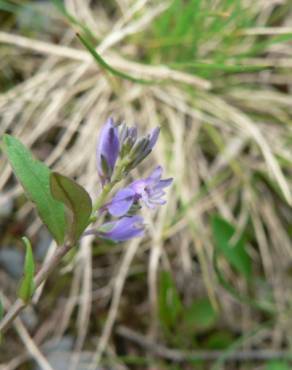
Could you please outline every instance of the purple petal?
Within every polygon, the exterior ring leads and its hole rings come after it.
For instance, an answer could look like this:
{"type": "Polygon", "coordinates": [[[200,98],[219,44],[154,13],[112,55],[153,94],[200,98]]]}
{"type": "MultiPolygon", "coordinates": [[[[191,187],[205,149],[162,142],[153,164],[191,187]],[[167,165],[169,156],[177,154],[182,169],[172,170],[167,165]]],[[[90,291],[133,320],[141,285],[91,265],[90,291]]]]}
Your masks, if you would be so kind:
{"type": "Polygon", "coordinates": [[[156,205],[161,205],[161,206],[166,203],[166,200],[162,199],[155,199],[151,198],[150,203],[152,204],[152,208],[155,208],[156,205]]]}
{"type": "Polygon", "coordinates": [[[162,173],[162,168],[161,166],[157,166],[149,176],[148,175],[147,181],[151,183],[155,183],[159,181],[161,177],[162,173]]]}
{"type": "Polygon", "coordinates": [[[164,179],[159,181],[159,183],[155,186],[155,190],[159,190],[171,185],[173,181],[173,178],[167,178],[169,179],[164,179]]]}
{"type": "Polygon", "coordinates": [[[118,134],[118,129],[114,125],[114,121],[110,118],[102,128],[99,140],[97,147],[97,166],[99,175],[103,182],[109,181],[119,154],[120,146],[118,134]],[[107,174],[105,171],[102,161],[104,159],[106,166],[107,174]]]}
{"type": "Polygon", "coordinates": [[[135,191],[130,188],[126,188],[118,191],[110,203],[107,207],[110,214],[116,217],[119,217],[125,215],[131,207],[134,201],[135,193],[135,191]]]}
{"type": "Polygon", "coordinates": [[[129,136],[134,140],[132,141],[136,141],[138,132],[137,127],[132,127],[130,128],[129,129],[128,136],[129,136]]]}
{"type": "Polygon", "coordinates": [[[129,186],[137,195],[141,195],[144,191],[147,184],[147,183],[144,179],[140,179],[131,183],[129,186]]]}
{"type": "Polygon", "coordinates": [[[108,223],[102,225],[101,229],[108,229],[110,230],[105,232],[101,231],[99,232],[99,236],[104,237],[102,238],[110,239],[114,241],[119,242],[125,241],[137,237],[142,236],[144,232],[143,223],[143,218],[140,216],[135,216],[131,217],[124,217],[117,221],[108,223]]]}
{"type": "Polygon", "coordinates": [[[153,209],[155,208],[155,204],[153,204],[151,200],[148,196],[144,196],[143,198],[142,196],[142,199],[144,203],[149,209],[153,209]]]}
{"type": "Polygon", "coordinates": [[[151,150],[154,146],[156,143],[160,132],[160,128],[158,127],[154,129],[153,129],[151,133],[150,134],[149,142],[148,146],[148,150],[151,150]]]}
{"type": "Polygon", "coordinates": [[[159,199],[160,198],[164,196],[165,194],[165,192],[160,190],[156,191],[156,190],[152,192],[151,193],[151,200],[159,199]]]}

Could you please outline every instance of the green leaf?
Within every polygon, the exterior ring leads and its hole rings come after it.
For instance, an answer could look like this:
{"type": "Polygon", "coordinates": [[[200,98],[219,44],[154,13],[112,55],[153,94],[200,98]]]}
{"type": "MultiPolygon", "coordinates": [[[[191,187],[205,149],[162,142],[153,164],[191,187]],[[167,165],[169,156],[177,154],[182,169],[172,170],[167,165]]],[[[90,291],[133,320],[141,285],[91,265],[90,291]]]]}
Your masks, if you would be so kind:
{"type": "Polygon", "coordinates": [[[58,173],[52,172],[50,179],[50,185],[52,194],[56,200],[60,201],[64,203],[69,212],[67,214],[67,222],[68,228],[67,232],[70,240],[72,243],[76,243],[85,229],[88,225],[92,210],[92,204],[91,199],[89,195],[84,188],[75,182],[71,179],[58,173]]]}
{"type": "Polygon", "coordinates": [[[184,318],[184,323],[187,329],[189,328],[192,332],[196,331],[199,332],[203,332],[212,328],[216,323],[218,317],[217,313],[212,306],[208,298],[203,298],[193,302],[191,306],[185,309],[183,316],[184,318]]]}
{"type": "Polygon", "coordinates": [[[206,347],[211,350],[223,350],[227,348],[232,344],[234,339],[232,335],[229,331],[225,330],[227,331],[220,331],[210,334],[206,342],[206,347]]]}
{"type": "Polygon", "coordinates": [[[235,244],[232,239],[236,233],[236,229],[228,222],[219,216],[215,216],[212,220],[212,229],[215,246],[216,250],[223,254],[227,260],[238,272],[244,276],[247,280],[251,278],[252,269],[251,260],[250,256],[247,254],[245,244],[243,237],[236,239],[235,244]]]}
{"type": "Polygon", "coordinates": [[[265,368],[265,370],[287,370],[291,369],[287,362],[275,360],[276,361],[273,361],[269,362],[265,368]]]}
{"type": "Polygon", "coordinates": [[[20,284],[20,287],[18,292],[18,296],[25,302],[29,302],[35,290],[34,277],[35,272],[35,268],[34,259],[30,242],[26,237],[23,237],[22,240],[26,248],[26,251],[24,267],[24,275],[20,284]]]}
{"type": "Polygon", "coordinates": [[[65,213],[63,204],[55,200],[50,193],[49,176],[50,178],[50,169],[43,163],[34,159],[30,151],[17,139],[9,135],[5,134],[2,141],[2,147],[4,152],[7,156],[16,176],[25,190],[27,196],[35,205],[39,215],[42,220],[47,227],[58,244],[62,244],[65,236],[65,213]]]}
{"type": "Polygon", "coordinates": [[[182,304],[174,282],[172,278],[170,273],[166,271],[163,271],[160,276],[159,293],[159,315],[162,322],[167,328],[174,327],[177,321],[179,315],[182,311],[182,304]]]}

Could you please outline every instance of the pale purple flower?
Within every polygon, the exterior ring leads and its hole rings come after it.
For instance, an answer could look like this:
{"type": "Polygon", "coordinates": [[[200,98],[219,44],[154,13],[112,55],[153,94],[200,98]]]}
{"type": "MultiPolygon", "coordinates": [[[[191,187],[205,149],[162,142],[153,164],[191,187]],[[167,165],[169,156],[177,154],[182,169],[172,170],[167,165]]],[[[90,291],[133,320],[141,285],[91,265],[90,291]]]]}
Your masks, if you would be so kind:
{"type": "Polygon", "coordinates": [[[133,160],[130,166],[131,169],[135,167],[144,159],[150,154],[153,148],[157,141],[160,132],[160,128],[156,126],[151,132],[151,133],[144,137],[143,137],[136,141],[132,148],[130,152],[130,156],[132,156],[133,160]]]}
{"type": "Polygon", "coordinates": [[[119,153],[120,149],[120,145],[118,131],[117,127],[115,126],[112,118],[110,118],[103,127],[100,135],[96,153],[97,157],[97,167],[99,176],[103,185],[110,181],[119,153]]]}
{"type": "Polygon", "coordinates": [[[168,186],[172,183],[172,178],[161,180],[162,171],[162,167],[158,166],[147,178],[134,181],[127,187],[118,191],[111,201],[107,206],[107,208],[110,214],[116,217],[124,216],[130,209],[132,205],[136,202],[141,201],[149,208],[154,208],[159,205],[165,204],[163,197],[165,195],[164,188],[168,186]]]}
{"type": "Polygon", "coordinates": [[[105,223],[98,229],[97,234],[99,237],[112,240],[116,242],[121,242],[126,241],[133,238],[142,236],[144,233],[143,218],[140,216],[133,216],[131,217],[124,217],[118,220],[110,222],[105,223]]]}
{"type": "Polygon", "coordinates": [[[148,150],[152,150],[158,139],[159,133],[160,133],[160,129],[159,127],[155,127],[157,128],[153,129],[149,136],[149,139],[148,150]]]}
{"type": "Polygon", "coordinates": [[[127,124],[122,124],[122,125],[119,132],[119,137],[121,146],[129,144],[129,146],[131,146],[135,143],[137,139],[138,133],[137,127],[129,127],[125,125],[127,124]]]}

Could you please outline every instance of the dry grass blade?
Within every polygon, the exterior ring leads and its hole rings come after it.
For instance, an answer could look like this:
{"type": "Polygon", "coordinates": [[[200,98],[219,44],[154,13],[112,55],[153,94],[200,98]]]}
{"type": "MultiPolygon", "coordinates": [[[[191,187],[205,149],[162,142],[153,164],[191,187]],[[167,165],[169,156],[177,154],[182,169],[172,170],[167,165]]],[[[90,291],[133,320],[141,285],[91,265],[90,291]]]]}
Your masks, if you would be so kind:
{"type": "MultiPolygon", "coordinates": [[[[3,82],[12,73],[14,84],[1,87],[0,102],[0,135],[7,132],[18,137],[51,167],[73,177],[95,197],[99,189],[94,156],[97,136],[102,125],[109,116],[132,125],[137,123],[141,132],[147,132],[157,125],[161,126],[160,141],[153,152],[152,159],[134,173],[133,177],[147,174],[156,163],[162,164],[167,176],[175,177],[174,185],[169,192],[167,205],[159,213],[148,215],[148,235],[140,246],[138,241],[113,248],[89,239],[83,241],[60,275],[52,276],[46,286],[56,288],[56,295],[50,297],[43,288],[35,295],[34,304],[38,304],[40,315],[55,315],[60,304],[64,306],[61,324],[52,334],[60,339],[67,333],[76,337],[75,349],[78,356],[100,336],[93,358],[92,368],[104,358],[117,357],[119,362],[119,347],[111,337],[115,323],[132,322],[136,332],[146,332],[154,343],[166,342],[164,349],[173,346],[188,346],[187,340],[179,336],[183,319],[177,322],[174,339],[162,327],[159,311],[159,278],[161,270],[171,271],[180,297],[187,308],[202,297],[209,299],[220,315],[220,325],[214,324],[210,332],[225,328],[233,338],[253,327],[256,320],[264,321],[265,317],[261,312],[235,301],[218,283],[212,260],[214,248],[210,219],[212,215],[219,214],[237,227],[237,234],[246,233],[249,240],[246,246],[253,270],[252,283],[248,283],[222,258],[220,266],[227,279],[241,295],[249,294],[275,305],[274,327],[255,344],[260,349],[270,346],[281,352],[284,345],[291,348],[291,319],[287,318],[292,306],[290,290],[292,176],[291,131],[292,111],[291,87],[292,50],[290,38],[292,13],[290,7],[283,1],[245,0],[237,3],[214,0],[207,10],[204,1],[197,1],[199,16],[191,21],[197,32],[187,32],[188,19],[192,14],[180,21],[184,7],[171,18],[172,1],[120,0],[113,2],[94,2],[78,0],[65,0],[69,12],[92,31],[92,42],[103,59],[113,68],[136,78],[154,80],[153,84],[141,85],[119,77],[100,67],[78,41],[71,26],[53,15],[45,35],[40,32],[29,36],[16,27],[1,30],[3,82]],[[158,37],[156,33],[164,27],[160,17],[164,17],[167,32],[158,37]]],[[[42,230],[35,218],[30,204],[23,205],[21,190],[14,180],[6,161],[0,161],[0,209],[7,199],[17,199],[15,221],[37,242],[42,230]]],[[[23,339],[28,334],[20,329],[19,336],[23,339]]],[[[121,330],[124,336],[135,334],[121,330]]],[[[41,354],[33,352],[41,363],[41,354]]],[[[50,245],[48,259],[55,245],[50,245]]],[[[148,339],[142,338],[148,347],[148,339]]]]}

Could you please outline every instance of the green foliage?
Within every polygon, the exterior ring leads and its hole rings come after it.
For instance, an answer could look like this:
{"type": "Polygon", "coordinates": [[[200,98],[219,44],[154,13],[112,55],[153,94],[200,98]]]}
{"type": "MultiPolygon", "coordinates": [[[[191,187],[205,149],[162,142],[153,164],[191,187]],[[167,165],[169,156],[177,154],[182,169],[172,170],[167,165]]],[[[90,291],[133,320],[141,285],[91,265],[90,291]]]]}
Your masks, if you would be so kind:
{"type": "Polygon", "coordinates": [[[34,279],[35,270],[35,266],[34,259],[30,242],[26,237],[23,237],[22,240],[26,248],[26,251],[24,267],[24,275],[20,284],[20,286],[18,291],[18,295],[25,303],[29,302],[35,290],[34,279]]]}
{"type": "Polygon", "coordinates": [[[92,203],[91,199],[89,195],[84,188],[75,182],[71,179],[58,173],[52,172],[50,179],[50,186],[53,197],[58,201],[62,202],[68,210],[67,214],[67,233],[70,240],[74,245],[77,242],[83,232],[88,225],[92,210],[92,203]]]}
{"type": "Polygon", "coordinates": [[[148,62],[153,63],[159,62],[187,72],[196,74],[209,79],[222,75],[252,71],[263,70],[269,68],[263,64],[253,65],[246,64],[246,58],[262,54],[271,44],[283,43],[292,39],[291,31],[279,36],[271,36],[267,38],[257,37],[252,38],[244,33],[250,28],[257,26],[255,14],[242,0],[221,0],[215,3],[201,0],[172,0],[170,6],[159,16],[154,20],[150,32],[141,34],[138,40],[148,62]]]}
{"type": "Polygon", "coordinates": [[[287,370],[291,369],[288,363],[284,361],[271,361],[266,365],[265,370],[287,370]]]}
{"type": "Polygon", "coordinates": [[[174,327],[180,314],[182,311],[182,304],[174,282],[169,271],[162,271],[160,275],[159,288],[159,316],[161,321],[166,328],[174,327]]]}
{"type": "Polygon", "coordinates": [[[214,328],[218,319],[218,314],[212,306],[208,298],[195,299],[190,306],[184,306],[182,302],[170,272],[164,271],[160,274],[159,287],[159,316],[166,336],[170,341],[172,345],[187,346],[197,346],[197,335],[205,333],[214,328]]]}
{"type": "Polygon", "coordinates": [[[16,176],[25,190],[27,196],[35,205],[39,215],[42,220],[47,227],[58,244],[62,244],[65,236],[65,214],[63,204],[55,200],[52,196],[50,190],[49,177],[50,179],[50,169],[43,163],[34,159],[31,152],[17,139],[7,134],[3,136],[2,145],[3,150],[7,157],[13,169],[16,176]]]}
{"type": "Polygon", "coordinates": [[[263,300],[258,301],[247,295],[239,293],[225,277],[218,264],[218,258],[221,254],[236,271],[246,279],[250,288],[252,285],[252,265],[250,256],[247,253],[245,249],[245,243],[242,235],[239,239],[234,227],[225,220],[215,215],[212,220],[212,228],[214,243],[213,266],[219,282],[236,300],[249,306],[260,310],[272,315],[276,313],[274,305],[270,300],[263,300]]]}
{"type": "Polygon", "coordinates": [[[190,306],[185,308],[183,316],[183,320],[187,328],[190,328],[194,332],[203,332],[211,328],[216,324],[218,316],[217,313],[212,306],[208,298],[203,298],[194,301],[190,306]]]}
{"type": "Polygon", "coordinates": [[[241,31],[253,24],[253,16],[247,7],[239,0],[222,0],[214,7],[208,2],[200,0],[192,0],[188,1],[178,0],[173,0],[168,9],[155,20],[152,29],[152,33],[148,36],[148,42],[145,47],[151,57],[155,59],[159,56],[165,63],[176,63],[177,67],[206,76],[209,76],[215,72],[226,68],[226,72],[230,72],[228,69],[229,66],[236,68],[243,68],[245,67],[234,63],[234,51],[244,38],[241,31]],[[214,45],[218,43],[220,39],[220,47],[209,48],[207,54],[201,56],[201,50],[204,49],[203,45],[214,42],[214,45]],[[230,58],[230,49],[233,48],[232,61],[230,58]],[[208,65],[209,61],[212,65],[212,71],[208,65]],[[200,63],[199,67],[196,63],[200,63]]]}
{"type": "Polygon", "coordinates": [[[231,345],[233,341],[233,337],[231,333],[227,331],[223,330],[219,331],[217,331],[209,336],[207,340],[206,347],[211,350],[223,350],[230,346],[231,345]]]}
{"type": "Polygon", "coordinates": [[[234,268],[248,280],[251,278],[252,270],[251,258],[246,251],[246,247],[245,242],[243,237],[237,238],[236,234],[236,230],[233,225],[218,216],[214,216],[212,220],[212,227],[213,237],[215,245],[217,252],[220,252],[234,268]]]}

